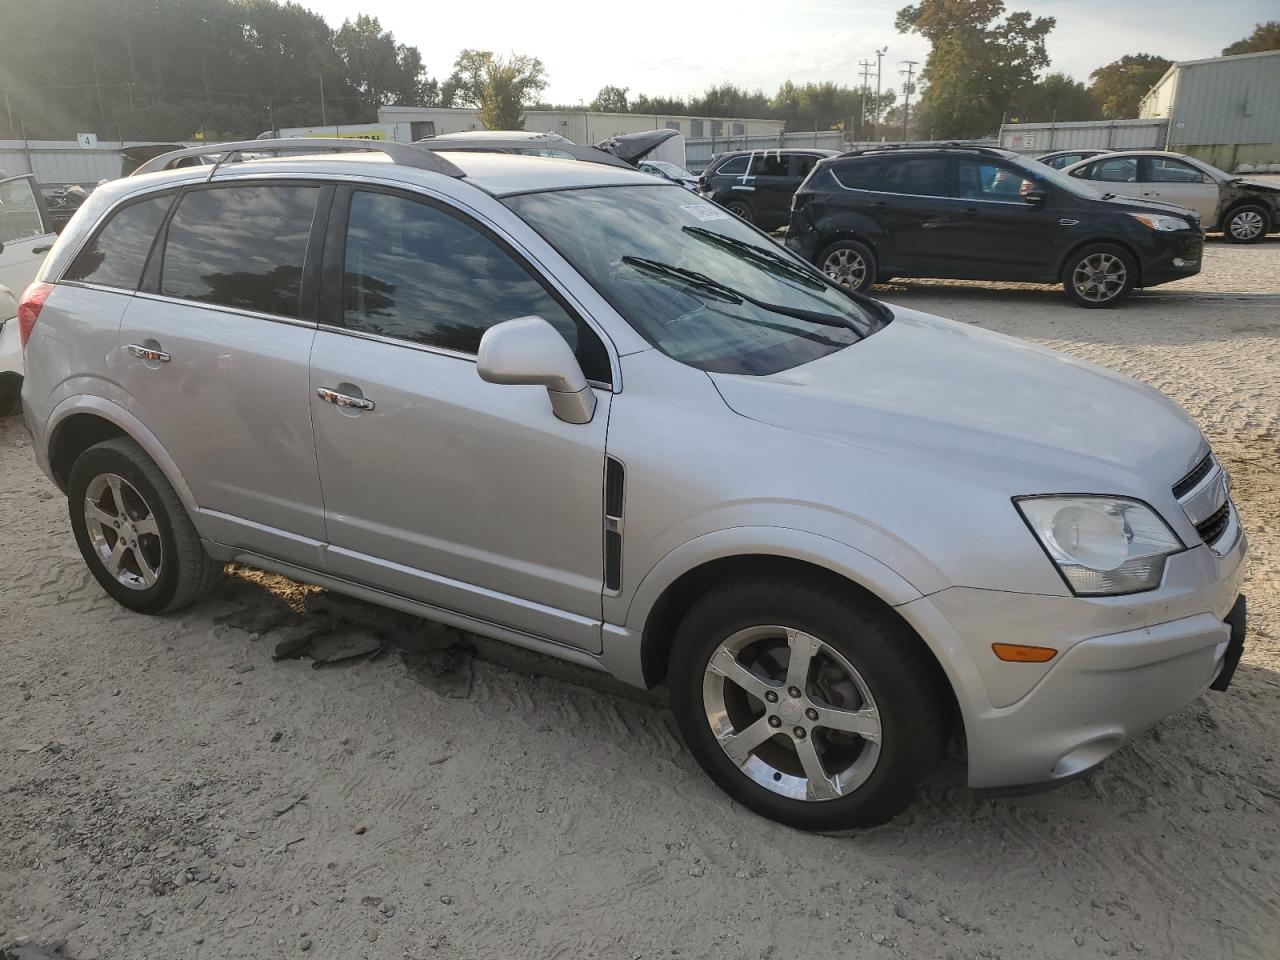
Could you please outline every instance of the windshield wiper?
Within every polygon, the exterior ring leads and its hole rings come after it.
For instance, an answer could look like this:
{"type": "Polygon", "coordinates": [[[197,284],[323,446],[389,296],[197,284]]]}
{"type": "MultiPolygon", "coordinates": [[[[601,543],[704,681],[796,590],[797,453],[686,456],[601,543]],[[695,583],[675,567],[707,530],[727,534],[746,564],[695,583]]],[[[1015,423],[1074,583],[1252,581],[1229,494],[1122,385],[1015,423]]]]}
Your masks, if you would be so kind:
{"type": "Polygon", "coordinates": [[[622,262],[648,272],[680,281],[696,289],[709,294],[722,301],[738,304],[746,302],[766,311],[820,325],[850,329],[860,340],[866,336],[850,321],[837,315],[765,302],[698,272],[642,257],[626,255],[621,258],[622,262]]]}
{"type": "Polygon", "coordinates": [[[704,228],[687,226],[680,228],[685,232],[716,245],[732,250],[743,258],[771,272],[780,273],[816,290],[824,290],[827,286],[806,269],[793,263],[777,252],[766,249],[736,238],[729,237],[704,228]]]}

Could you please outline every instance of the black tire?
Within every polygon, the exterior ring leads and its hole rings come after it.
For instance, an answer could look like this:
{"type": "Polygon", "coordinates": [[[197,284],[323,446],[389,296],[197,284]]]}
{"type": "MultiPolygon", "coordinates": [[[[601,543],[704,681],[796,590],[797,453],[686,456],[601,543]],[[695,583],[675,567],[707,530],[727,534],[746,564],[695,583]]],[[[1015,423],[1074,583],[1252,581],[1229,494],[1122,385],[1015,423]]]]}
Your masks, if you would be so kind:
{"type": "MultiPolygon", "coordinates": [[[[834,832],[885,823],[911,803],[920,777],[938,762],[946,734],[946,691],[940,688],[940,671],[909,627],[872,598],[840,583],[772,575],[715,587],[693,605],[676,632],[668,677],[676,720],[687,745],[706,773],[735,800],[765,817],[804,830],[834,832]],[[771,790],[731,760],[712,728],[711,712],[704,697],[708,664],[725,640],[781,624],[818,639],[857,670],[878,710],[881,735],[877,754],[864,778],[850,782],[851,790],[831,799],[802,799],[782,795],[786,782],[771,790]]],[[[798,743],[784,728],[794,720],[779,720],[784,729],[751,751],[749,761],[764,782],[783,779],[769,763],[798,763],[798,743]],[[797,761],[785,754],[789,748],[797,751],[797,761]],[[777,759],[760,766],[766,754],[777,759]]],[[[778,695],[790,698],[783,683],[771,708],[762,698],[753,698],[762,713],[741,722],[747,726],[770,710],[781,716],[788,704],[776,702],[778,695]]],[[[808,674],[807,684],[817,691],[818,680],[832,664],[840,668],[825,650],[813,661],[822,665],[808,674]]],[[[808,737],[816,746],[831,736],[815,721],[808,737]]],[[[870,749],[870,742],[848,738],[854,750],[870,749]]]]}
{"type": "MultiPolygon", "coordinates": [[[[208,556],[183,505],[161,470],[131,438],[116,438],[90,447],[74,461],[68,485],[69,513],[76,541],[89,569],[106,592],[122,605],[137,612],[150,614],[178,610],[196,601],[214,587],[225,566],[208,556]],[[90,489],[104,486],[105,502],[115,503],[109,476],[124,479],[133,491],[126,491],[126,511],[136,517],[148,515],[155,519],[155,533],[136,533],[133,547],[125,547],[119,565],[123,574],[138,583],[129,587],[109,571],[91,532],[91,521],[86,521],[86,497],[90,489]],[[135,549],[145,556],[154,569],[155,582],[144,587],[146,577],[135,549]]],[[[101,542],[113,549],[117,542],[103,524],[97,524],[105,533],[101,542]]],[[[129,542],[127,528],[121,535],[129,542]]]]}
{"type": "Polygon", "coordinates": [[[845,289],[861,293],[867,292],[877,280],[878,266],[874,253],[863,243],[853,240],[840,240],[829,245],[820,252],[816,265],[833,281],[845,289]]]}
{"type": "Polygon", "coordinates": [[[749,202],[739,199],[732,199],[727,201],[723,204],[724,208],[749,224],[755,224],[754,210],[749,202]]]}
{"type": "Polygon", "coordinates": [[[1110,308],[1125,300],[1131,293],[1137,280],[1137,267],[1133,258],[1123,247],[1107,243],[1096,243],[1084,246],[1070,255],[1064,266],[1061,279],[1067,295],[1079,305],[1089,308],[1110,308]],[[1119,272],[1109,269],[1117,263],[1121,266],[1119,272]]]}
{"type": "Polygon", "coordinates": [[[1271,215],[1263,206],[1256,204],[1244,204],[1231,210],[1225,219],[1223,226],[1224,237],[1228,242],[1245,244],[1261,242],[1273,228],[1271,215]]]}

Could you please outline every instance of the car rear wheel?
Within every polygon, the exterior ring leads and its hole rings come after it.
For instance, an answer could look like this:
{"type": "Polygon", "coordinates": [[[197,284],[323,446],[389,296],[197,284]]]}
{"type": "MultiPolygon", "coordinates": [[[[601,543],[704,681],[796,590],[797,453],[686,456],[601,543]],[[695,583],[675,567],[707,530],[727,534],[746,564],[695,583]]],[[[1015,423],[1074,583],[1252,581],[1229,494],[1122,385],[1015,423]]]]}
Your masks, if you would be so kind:
{"type": "Polygon", "coordinates": [[[1272,228],[1269,214],[1262,206],[1250,204],[1235,208],[1229,213],[1224,229],[1225,236],[1228,241],[1236,243],[1254,243],[1262,241],[1272,228]]]}
{"type": "Polygon", "coordinates": [[[677,631],[669,672],[673,707],[682,735],[705,772],[735,800],[768,818],[805,830],[837,831],[884,823],[910,804],[919,777],[938,757],[945,725],[933,671],[917,639],[893,614],[832,584],[780,577],[732,584],[712,590],[697,602],[677,631]]]}
{"type": "Polygon", "coordinates": [[[182,503],[160,469],[132,439],[118,438],[89,447],[73,464],[68,485],[69,513],[76,541],[88,567],[103,589],[122,605],[137,612],[152,613],[179,609],[197,600],[215,584],[224,566],[207,555],[182,503]]]}
{"type": "Polygon", "coordinates": [[[1062,280],[1066,292],[1076,303],[1089,308],[1104,308],[1113,306],[1123,300],[1131,293],[1137,278],[1136,266],[1132,258],[1123,248],[1110,244],[1093,244],[1075,252],[1068,260],[1064,268],[1062,280]]]}
{"type": "Polygon", "coordinates": [[[836,284],[846,289],[858,292],[866,292],[877,280],[877,265],[874,255],[867,246],[857,241],[843,240],[834,243],[825,248],[819,258],[820,269],[836,284]]]}
{"type": "Polygon", "coordinates": [[[754,213],[750,204],[742,200],[731,200],[724,204],[727,210],[746,222],[754,224],[754,213]]]}

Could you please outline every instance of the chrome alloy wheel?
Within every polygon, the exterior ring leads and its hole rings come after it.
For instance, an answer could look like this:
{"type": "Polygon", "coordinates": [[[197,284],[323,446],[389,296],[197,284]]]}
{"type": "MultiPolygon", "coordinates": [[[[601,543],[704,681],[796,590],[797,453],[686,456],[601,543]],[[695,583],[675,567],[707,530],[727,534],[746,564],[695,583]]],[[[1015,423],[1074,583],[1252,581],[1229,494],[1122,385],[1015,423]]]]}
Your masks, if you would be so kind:
{"type": "Polygon", "coordinates": [[[1121,258],[1109,253],[1099,252],[1085,257],[1076,264],[1072,274],[1072,283],[1077,294],[1084,299],[1100,303],[1113,299],[1121,293],[1125,286],[1127,278],[1127,270],[1121,258]]]}
{"type": "Polygon", "coordinates": [[[1239,240],[1247,241],[1252,240],[1259,236],[1263,228],[1263,220],[1261,215],[1252,210],[1243,210],[1231,217],[1229,228],[1232,236],[1239,240]]]}
{"type": "Polygon", "coordinates": [[[876,766],[881,747],[880,713],[863,677],[842,654],[816,637],[790,627],[770,625],[744,629],[723,640],[710,658],[703,678],[703,699],[708,726],[726,755],[752,781],[773,792],[796,800],[825,801],[848,795],[866,782],[876,766]]]}
{"type": "Polygon", "coordinates": [[[823,272],[834,282],[841,286],[851,289],[858,289],[866,279],[867,264],[864,258],[855,250],[844,248],[832,252],[825,260],[822,266],[823,272]]]}
{"type": "Polygon", "coordinates": [[[153,511],[137,489],[121,476],[107,473],[96,476],[86,488],[84,508],[84,524],[94,551],[110,575],[125,587],[136,590],[146,590],[155,585],[159,578],[163,557],[163,549],[153,511]]]}

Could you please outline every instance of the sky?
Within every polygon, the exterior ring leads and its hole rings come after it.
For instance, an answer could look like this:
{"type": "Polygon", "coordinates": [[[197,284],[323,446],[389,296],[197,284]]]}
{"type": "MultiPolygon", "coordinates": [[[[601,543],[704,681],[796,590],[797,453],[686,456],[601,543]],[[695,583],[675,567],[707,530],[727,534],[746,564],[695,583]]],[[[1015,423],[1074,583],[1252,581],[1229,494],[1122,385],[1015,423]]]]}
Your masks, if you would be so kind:
{"type": "MultiPolygon", "coordinates": [[[[876,48],[887,47],[882,66],[882,84],[901,88],[903,60],[925,61],[929,46],[921,37],[895,33],[894,15],[908,0],[711,0],[659,0],[645,4],[573,0],[474,0],[470,3],[393,0],[299,0],[336,27],[359,12],[373,15],[402,42],[419,47],[430,75],[446,78],[460,49],[471,48],[536,55],[545,63],[549,84],[543,99],[557,103],[589,102],[605,83],[629,87],[632,93],[689,97],[721,81],[773,93],[783,81],[859,84],[859,61],[875,58],[876,48]]],[[[1058,19],[1046,42],[1052,69],[1086,82],[1090,71],[1127,53],[1148,52],[1176,60],[1217,56],[1223,47],[1250,33],[1256,23],[1277,18],[1276,0],[1006,0],[1006,7],[1058,19]]]]}

